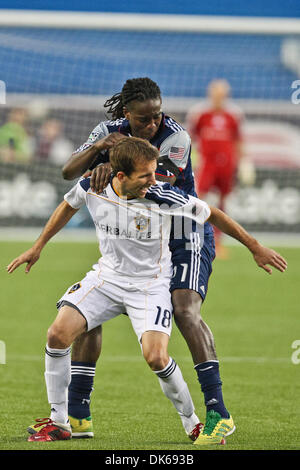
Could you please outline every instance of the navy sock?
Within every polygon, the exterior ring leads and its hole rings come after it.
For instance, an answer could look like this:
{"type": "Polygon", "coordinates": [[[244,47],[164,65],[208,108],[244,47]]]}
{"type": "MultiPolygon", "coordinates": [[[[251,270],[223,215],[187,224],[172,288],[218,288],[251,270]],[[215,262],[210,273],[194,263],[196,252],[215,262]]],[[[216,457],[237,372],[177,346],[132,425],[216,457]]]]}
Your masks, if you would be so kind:
{"type": "Polygon", "coordinates": [[[217,412],[224,418],[229,418],[229,414],[224,404],[222,392],[222,382],[220,378],[219,369],[219,361],[209,361],[198,364],[194,367],[197,373],[199,382],[201,385],[201,389],[204,394],[205,404],[208,411],[213,410],[217,412]]]}
{"type": "Polygon", "coordinates": [[[93,388],[96,363],[91,363],[71,361],[71,380],[68,391],[68,414],[74,418],[81,419],[89,417],[91,413],[90,410],[90,398],[93,388]]]}

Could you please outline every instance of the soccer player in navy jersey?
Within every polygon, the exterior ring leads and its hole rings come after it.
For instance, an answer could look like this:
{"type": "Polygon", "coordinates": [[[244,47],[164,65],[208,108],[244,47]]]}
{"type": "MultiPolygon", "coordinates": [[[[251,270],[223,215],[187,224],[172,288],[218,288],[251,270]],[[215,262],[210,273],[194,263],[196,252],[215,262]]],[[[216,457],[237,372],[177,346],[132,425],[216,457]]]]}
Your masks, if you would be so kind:
{"type": "MultiPolygon", "coordinates": [[[[191,139],[187,132],[173,119],[163,113],[161,93],[157,84],[147,77],[127,80],[121,91],[108,100],[104,105],[112,119],[100,122],[91,133],[88,139],[71,157],[63,168],[63,177],[70,180],[79,177],[89,170],[93,170],[91,178],[91,188],[97,192],[101,191],[108,181],[111,173],[109,158],[109,150],[120,140],[127,136],[139,137],[147,140],[159,150],[158,168],[156,174],[157,180],[168,181],[189,195],[196,196],[191,161],[191,139]]],[[[207,415],[206,419],[207,427],[215,431],[222,419],[228,419],[229,415],[223,399],[219,365],[212,332],[200,314],[201,307],[207,293],[209,279],[212,269],[212,262],[215,256],[213,229],[208,222],[204,226],[205,237],[204,244],[200,246],[199,235],[196,230],[182,238],[173,233],[170,242],[170,249],[172,254],[173,274],[170,288],[172,296],[174,319],[190,350],[205,402],[207,415]]],[[[101,351],[101,329],[98,328],[78,338],[73,345],[72,358],[72,378],[69,390],[69,412],[71,423],[80,437],[92,434],[92,424],[89,404],[96,364],[101,351]]],[[[195,429],[195,438],[199,434],[200,428],[195,429]]],[[[265,265],[261,265],[267,272],[271,270],[265,265]]]]}

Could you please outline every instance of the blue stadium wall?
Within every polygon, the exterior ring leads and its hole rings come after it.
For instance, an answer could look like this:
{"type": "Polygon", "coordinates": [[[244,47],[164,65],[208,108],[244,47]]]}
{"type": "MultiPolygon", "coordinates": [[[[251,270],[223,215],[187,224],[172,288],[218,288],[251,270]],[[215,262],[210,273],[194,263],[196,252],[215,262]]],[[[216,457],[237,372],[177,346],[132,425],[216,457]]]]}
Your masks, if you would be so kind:
{"type": "Polygon", "coordinates": [[[91,0],[87,1],[83,0],[53,0],[50,2],[16,0],[2,0],[0,3],[0,8],[11,9],[63,10],[68,11],[96,11],[109,12],[144,13],[178,14],[201,15],[222,15],[245,16],[295,17],[300,17],[300,4],[299,0],[244,0],[240,1],[232,0],[217,0],[188,2],[180,0],[158,0],[154,1],[122,0],[116,0],[113,2],[110,0],[91,0]]]}

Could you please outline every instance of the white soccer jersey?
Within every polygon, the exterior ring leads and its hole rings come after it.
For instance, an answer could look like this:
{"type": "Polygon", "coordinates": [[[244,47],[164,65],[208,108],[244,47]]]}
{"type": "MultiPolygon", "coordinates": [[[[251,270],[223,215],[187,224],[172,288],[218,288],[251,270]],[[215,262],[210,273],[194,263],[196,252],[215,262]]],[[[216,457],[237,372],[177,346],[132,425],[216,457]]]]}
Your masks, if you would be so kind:
{"type": "Polygon", "coordinates": [[[120,198],[115,192],[110,182],[99,196],[90,190],[90,179],[81,179],[65,196],[65,200],[72,208],[79,209],[85,203],[95,224],[101,256],[99,260],[100,274],[103,279],[112,280],[131,278],[135,280],[144,280],[161,276],[171,277],[171,256],[169,248],[169,244],[172,216],[186,216],[197,221],[198,224],[204,224],[210,214],[210,210],[206,203],[192,196],[188,196],[166,183],[160,183],[150,188],[147,193],[146,198],[126,200],[120,198]]]}

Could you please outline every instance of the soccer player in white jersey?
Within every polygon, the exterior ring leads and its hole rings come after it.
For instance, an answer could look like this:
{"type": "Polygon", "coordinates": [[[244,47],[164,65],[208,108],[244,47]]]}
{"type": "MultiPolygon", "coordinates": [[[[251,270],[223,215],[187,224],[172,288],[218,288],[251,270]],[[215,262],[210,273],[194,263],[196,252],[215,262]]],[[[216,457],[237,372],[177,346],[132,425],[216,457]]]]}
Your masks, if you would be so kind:
{"type": "MultiPolygon", "coordinates": [[[[205,202],[171,187],[168,183],[157,185],[155,180],[158,152],[149,142],[138,138],[127,137],[114,146],[111,157],[114,175],[109,184],[101,194],[97,194],[90,189],[90,179],[82,179],[65,196],[65,201],[56,209],[33,247],[11,262],[7,269],[10,274],[23,263],[27,263],[27,273],[38,259],[47,241],[59,231],[82,205],[86,204],[94,221],[101,246],[102,257],[82,281],[70,287],[58,302],[59,314],[48,331],[46,351],[46,370],[45,375],[48,397],[51,408],[50,418],[40,429],[29,437],[29,441],[46,441],[70,439],[72,434],[68,418],[68,401],[67,394],[71,370],[70,347],[77,336],[126,311],[140,342],[145,359],[158,378],[163,392],[173,403],[181,419],[186,432],[193,439],[193,430],[199,422],[188,389],[178,366],[166,351],[171,330],[172,304],[169,290],[171,274],[171,254],[168,248],[172,216],[197,221],[199,238],[205,237],[203,228],[207,219],[245,245],[252,253],[257,264],[270,272],[269,264],[283,272],[286,268],[286,262],[278,253],[261,245],[238,224],[218,209],[208,207],[205,202]]],[[[235,428],[232,417],[220,420],[213,436],[208,436],[202,431],[194,444],[220,443],[224,436],[231,434],[235,428]]]]}
{"type": "MultiPolygon", "coordinates": [[[[41,251],[47,242],[77,211],[82,205],[86,204],[95,223],[102,255],[99,261],[82,281],[70,287],[58,303],[59,312],[47,335],[45,380],[51,411],[50,417],[38,431],[29,437],[29,441],[65,440],[71,438],[71,429],[68,419],[68,407],[67,392],[71,373],[70,347],[76,337],[84,331],[88,331],[126,311],[140,342],[145,359],[158,378],[163,392],[172,401],[180,416],[186,433],[190,434],[199,421],[195,414],[191,397],[178,365],[166,352],[172,324],[172,306],[169,288],[172,268],[169,242],[172,208],[166,208],[170,215],[158,214],[156,202],[144,199],[149,187],[154,184],[158,153],[156,148],[144,140],[128,138],[128,142],[123,142],[114,149],[112,160],[115,176],[102,194],[98,195],[90,190],[90,179],[83,179],[65,195],[65,201],[56,209],[35,245],[9,265],[8,273],[27,261],[27,272],[38,259],[41,251]]],[[[207,204],[198,202],[198,221],[203,224],[210,212],[207,204]]],[[[189,198],[174,192],[172,204],[189,206],[189,198]]],[[[169,201],[171,193],[167,190],[166,195],[169,201]]]]}

